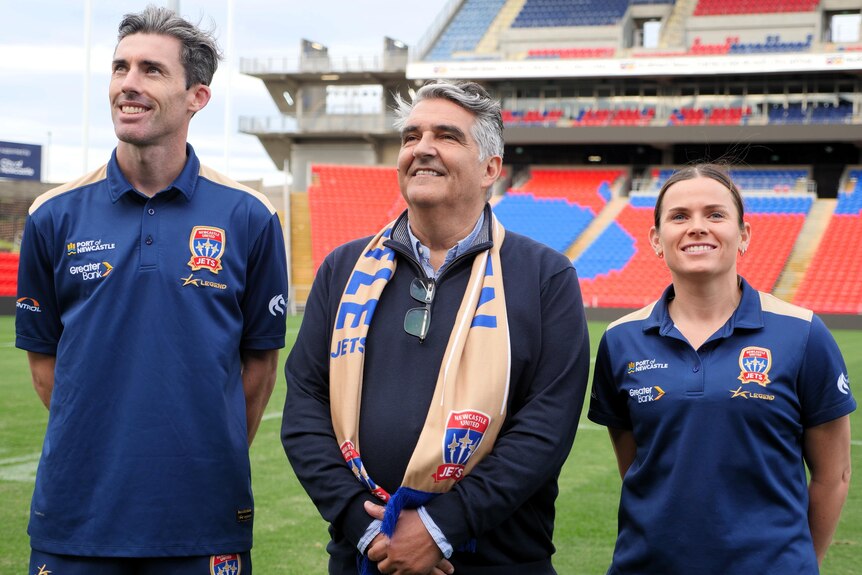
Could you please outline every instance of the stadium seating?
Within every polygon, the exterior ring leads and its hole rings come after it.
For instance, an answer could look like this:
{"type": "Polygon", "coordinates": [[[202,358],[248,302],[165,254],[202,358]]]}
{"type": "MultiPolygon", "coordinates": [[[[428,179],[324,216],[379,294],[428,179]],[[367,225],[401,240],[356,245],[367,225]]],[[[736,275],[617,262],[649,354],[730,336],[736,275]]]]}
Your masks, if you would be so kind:
{"type": "Polygon", "coordinates": [[[752,226],[752,238],[745,255],[739,258],[738,265],[739,273],[748,280],[753,287],[762,291],[771,292],[788,260],[814,200],[813,195],[748,195],[744,196],[745,218],[752,226]]]}
{"type": "MultiPolygon", "coordinates": [[[[648,233],[653,224],[653,211],[656,195],[633,195],[628,205],[591,245],[574,262],[580,278],[585,303],[595,307],[640,307],[656,299],[670,281],[669,274],[665,267],[655,256],[648,243],[648,233]]],[[[813,195],[762,195],[745,197],[746,219],[755,231],[746,255],[739,260],[738,271],[757,289],[768,292],[773,289],[789,257],[813,201],[813,195]]]]}
{"type": "Polygon", "coordinates": [[[670,282],[670,274],[662,261],[655,257],[648,240],[648,232],[653,223],[653,207],[655,199],[654,195],[649,203],[642,205],[629,203],[617,217],[591,245],[573,262],[579,274],[581,288],[585,305],[591,307],[608,307],[639,308],[658,298],[663,290],[670,282]]]}
{"type": "Polygon", "coordinates": [[[474,50],[507,0],[464,0],[463,4],[457,13],[441,35],[425,58],[429,61],[451,60],[457,52],[474,50]]]}
{"type": "Polygon", "coordinates": [[[518,189],[512,189],[509,193],[527,193],[536,198],[563,199],[570,203],[586,208],[594,215],[598,214],[611,197],[611,188],[618,179],[625,176],[626,172],[620,169],[577,169],[555,168],[532,168],[530,175],[530,179],[518,189]]]}
{"type": "Polygon", "coordinates": [[[525,111],[517,110],[518,111],[504,109],[502,112],[502,118],[505,125],[555,125],[564,115],[564,111],[560,109],[549,109],[542,111],[531,109],[525,111]]]}
{"type": "Polygon", "coordinates": [[[506,229],[525,235],[543,243],[561,252],[567,248],[589,224],[593,218],[592,212],[588,209],[563,199],[537,197],[529,193],[509,191],[494,207],[494,212],[506,229]]]}
{"type": "Polygon", "coordinates": [[[862,314],[862,258],[856,257],[862,250],[862,170],[854,170],[848,175],[853,184],[850,189],[839,192],[836,208],[816,253],[795,295],[793,302],[821,313],[839,313],[862,314]]]}
{"type": "Polygon", "coordinates": [[[626,126],[647,125],[652,121],[655,116],[655,108],[621,108],[619,109],[606,109],[582,110],[575,121],[578,125],[589,126],[626,126]]]}
{"type": "Polygon", "coordinates": [[[554,0],[527,0],[512,25],[513,28],[550,27],[577,26],[598,26],[615,24],[621,19],[629,5],[629,0],[580,0],[575,2],[554,0]]]}
{"type": "Polygon", "coordinates": [[[773,124],[796,124],[819,123],[844,123],[850,120],[853,113],[853,105],[848,102],[841,102],[836,105],[825,103],[812,103],[805,107],[800,103],[790,103],[786,105],[774,104],[769,107],[768,114],[769,122],[773,124]]]}
{"type": "Polygon", "coordinates": [[[0,252],[0,296],[15,296],[17,288],[17,276],[19,256],[18,253],[4,252],[0,252]]]}
{"type": "Polygon", "coordinates": [[[750,106],[744,107],[720,107],[710,108],[686,107],[674,110],[669,117],[669,125],[739,125],[745,123],[747,119],[751,116],[752,110],[750,106]]]}
{"type": "Polygon", "coordinates": [[[739,14],[776,13],[787,12],[813,12],[819,4],[819,0],[699,0],[694,11],[694,16],[728,15],[739,14]]]}
{"type": "Polygon", "coordinates": [[[625,177],[626,171],[618,169],[588,169],[532,168],[529,180],[518,189],[509,190],[493,209],[507,229],[521,233],[546,244],[561,252],[566,250],[578,237],[611,198],[611,186],[621,177],[625,177]]]}
{"type": "Polygon", "coordinates": [[[539,48],[527,50],[527,58],[536,59],[564,59],[587,58],[610,58],[614,56],[616,51],[615,47],[592,47],[588,48],[539,48]]]}
{"type": "Polygon", "coordinates": [[[752,54],[765,53],[788,52],[798,52],[810,50],[813,39],[812,35],[808,34],[805,42],[785,42],[781,40],[779,35],[767,35],[764,42],[753,42],[741,43],[738,40],[730,45],[728,54],[752,54]]]}
{"type": "MultiPolygon", "coordinates": [[[[766,168],[762,169],[730,169],[729,174],[742,192],[760,191],[788,192],[792,191],[807,192],[807,182],[809,175],[807,170],[803,169],[766,168]]],[[[674,173],[674,169],[658,169],[652,171],[650,191],[657,193],[667,179],[674,173]]],[[[810,209],[810,205],[804,208],[806,212],[810,209]]]]}
{"type": "Polygon", "coordinates": [[[406,207],[398,186],[396,171],[391,167],[370,167],[327,165],[311,165],[311,183],[308,188],[308,196],[311,224],[312,258],[315,271],[330,251],[342,243],[377,232],[387,223],[399,215],[406,207]]]}

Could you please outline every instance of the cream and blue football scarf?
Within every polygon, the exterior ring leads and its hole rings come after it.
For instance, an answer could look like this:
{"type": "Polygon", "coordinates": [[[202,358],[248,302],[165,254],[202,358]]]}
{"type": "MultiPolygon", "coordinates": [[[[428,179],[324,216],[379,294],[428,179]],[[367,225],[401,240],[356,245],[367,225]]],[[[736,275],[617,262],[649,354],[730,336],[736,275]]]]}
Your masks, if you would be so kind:
{"type": "Polygon", "coordinates": [[[373,238],[359,257],[341,299],[332,337],[329,382],[333,427],[345,461],[359,481],[387,505],[381,532],[391,537],[401,510],[419,507],[441,493],[448,491],[490,452],[505,418],[510,376],[510,345],[500,257],[505,231],[494,216],[492,220],[494,245],[474,258],[471,274],[440,368],[434,394],[424,426],[407,467],[402,484],[392,496],[375,483],[362,463],[358,433],[364,362],[364,343],[378,299],[394,274],[397,262],[394,251],[383,244],[392,234],[393,222],[373,238]]]}

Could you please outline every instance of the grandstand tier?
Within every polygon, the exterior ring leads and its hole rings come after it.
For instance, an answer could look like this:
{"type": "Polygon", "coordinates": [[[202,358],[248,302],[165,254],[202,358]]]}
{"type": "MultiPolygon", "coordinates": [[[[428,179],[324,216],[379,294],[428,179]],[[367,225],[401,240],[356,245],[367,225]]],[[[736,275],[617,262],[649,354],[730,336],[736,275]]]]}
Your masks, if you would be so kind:
{"type": "Polygon", "coordinates": [[[655,299],[670,278],[645,244],[656,193],[675,167],[701,160],[727,160],[733,167],[731,175],[743,192],[748,217],[754,229],[750,248],[738,268],[757,289],[776,292],[789,301],[810,302],[814,309],[859,313],[860,295],[852,291],[862,280],[853,265],[839,266],[836,259],[860,248],[845,236],[860,235],[853,225],[859,215],[859,131],[862,115],[862,6],[841,0],[450,0],[416,47],[385,52],[382,67],[358,70],[341,68],[331,59],[327,70],[301,62],[299,71],[255,67],[253,74],[264,80],[280,111],[296,122],[279,130],[268,127],[289,122],[255,122],[249,132],[258,135],[277,166],[291,165],[295,193],[307,190],[315,267],[331,247],[357,236],[373,233],[403,207],[392,170],[357,165],[393,165],[400,145],[390,114],[398,95],[405,98],[425,80],[436,78],[477,80],[502,102],[507,179],[495,187],[494,209],[505,225],[565,252],[578,266],[587,305],[633,307],[655,299]],[[327,95],[346,87],[359,87],[380,83],[378,112],[358,114],[331,111],[327,95]],[[354,166],[336,174],[337,162],[354,166]],[[836,283],[834,267],[846,274],[836,283]],[[367,169],[379,171],[374,177],[360,174],[367,169]]]}

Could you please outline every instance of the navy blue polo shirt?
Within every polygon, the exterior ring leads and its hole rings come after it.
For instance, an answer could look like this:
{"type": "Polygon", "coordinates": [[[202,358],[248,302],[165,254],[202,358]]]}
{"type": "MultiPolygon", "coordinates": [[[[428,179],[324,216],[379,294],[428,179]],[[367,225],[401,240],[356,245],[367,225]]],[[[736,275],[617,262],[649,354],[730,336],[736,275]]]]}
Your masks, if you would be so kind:
{"type": "Polygon", "coordinates": [[[240,351],[277,349],[284,346],[287,281],[283,237],[277,214],[265,197],[201,165],[190,145],[184,170],[170,187],[149,198],[135,191],[118,168],[115,152],[107,165],[77,181],[45,193],[33,203],[25,230],[19,269],[16,345],[25,350],[56,355],[55,379],[48,424],[32,502],[29,531],[33,548],[57,554],[108,556],[178,556],[241,552],[251,548],[253,508],[240,351]]]}
{"type": "Polygon", "coordinates": [[[602,338],[597,357],[589,418],[596,423],[633,432],[637,447],[636,457],[623,480],[619,511],[619,533],[609,574],[765,573],[772,574],[798,573],[817,574],[818,568],[807,520],[808,492],[802,453],[804,429],[834,420],[853,411],[857,405],[850,391],[847,368],[836,343],[820,319],[808,311],[757,291],[742,279],[742,302],[727,323],[696,351],[674,326],[666,307],[674,293],[671,285],[659,301],[610,325],[602,338]]]}

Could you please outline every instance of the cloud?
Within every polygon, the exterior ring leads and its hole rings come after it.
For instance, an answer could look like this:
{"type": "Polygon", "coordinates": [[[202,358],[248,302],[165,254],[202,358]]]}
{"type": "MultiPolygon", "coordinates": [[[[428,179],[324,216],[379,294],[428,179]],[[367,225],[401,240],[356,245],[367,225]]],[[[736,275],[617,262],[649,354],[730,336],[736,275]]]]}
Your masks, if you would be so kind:
{"type": "MultiPolygon", "coordinates": [[[[82,146],[86,113],[89,141],[88,170],[104,164],[116,143],[107,102],[107,89],[118,24],[124,14],[140,10],[144,4],[138,0],[91,1],[90,95],[84,108],[85,51],[84,46],[85,3],[67,0],[33,0],[15,3],[14,10],[4,11],[4,28],[0,43],[0,93],[4,94],[0,112],[0,140],[45,145],[45,175],[55,182],[71,180],[84,172],[82,146]]],[[[396,3],[386,0],[324,0],[274,3],[269,0],[232,0],[234,16],[232,50],[213,82],[214,97],[206,109],[193,119],[189,138],[206,163],[236,179],[278,180],[281,176],[256,138],[238,132],[239,116],[276,117],[279,113],[262,81],[239,73],[239,58],[297,58],[302,38],[326,44],[333,59],[381,56],[384,35],[415,45],[449,0],[406,0],[396,3]],[[229,70],[231,117],[225,122],[229,70]],[[223,149],[227,140],[230,150],[223,149]]],[[[228,49],[227,2],[182,0],[179,11],[190,20],[214,23],[222,49],[228,49]]]]}

